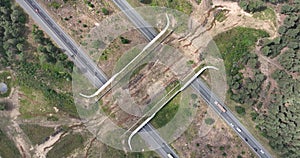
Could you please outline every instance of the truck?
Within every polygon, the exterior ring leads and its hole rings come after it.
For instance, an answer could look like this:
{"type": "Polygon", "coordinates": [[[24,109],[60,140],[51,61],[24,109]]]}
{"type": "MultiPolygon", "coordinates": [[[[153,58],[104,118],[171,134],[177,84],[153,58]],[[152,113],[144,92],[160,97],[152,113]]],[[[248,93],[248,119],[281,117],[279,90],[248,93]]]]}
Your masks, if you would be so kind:
{"type": "Polygon", "coordinates": [[[220,110],[225,113],[227,111],[218,101],[214,101],[214,104],[217,105],[220,110]]]}

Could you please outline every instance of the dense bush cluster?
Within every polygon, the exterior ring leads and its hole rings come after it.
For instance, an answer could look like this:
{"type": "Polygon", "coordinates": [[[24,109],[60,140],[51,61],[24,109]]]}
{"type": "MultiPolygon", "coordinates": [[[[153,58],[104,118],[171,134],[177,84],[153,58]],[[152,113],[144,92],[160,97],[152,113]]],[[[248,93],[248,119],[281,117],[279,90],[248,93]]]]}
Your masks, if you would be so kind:
{"type": "Polygon", "coordinates": [[[257,103],[261,89],[261,85],[265,79],[265,77],[259,70],[260,64],[257,59],[257,55],[250,51],[253,47],[258,39],[263,37],[267,37],[268,35],[266,32],[249,28],[238,27],[218,35],[215,38],[216,43],[219,48],[225,63],[226,72],[227,76],[227,80],[229,87],[229,94],[232,99],[237,102],[242,104],[246,103],[249,105],[253,105],[257,103]],[[244,76],[241,70],[244,70],[245,66],[249,68],[248,72],[253,75],[244,76]]]}
{"type": "Polygon", "coordinates": [[[269,143],[272,148],[281,153],[282,153],[282,157],[300,157],[300,148],[299,144],[300,134],[300,125],[299,127],[300,119],[300,101],[299,97],[300,93],[300,81],[292,79],[292,77],[285,72],[281,70],[276,70],[271,76],[276,80],[278,84],[278,88],[271,94],[271,100],[269,106],[269,110],[267,114],[260,115],[257,119],[259,124],[258,128],[261,130],[263,135],[269,139],[269,143]]]}
{"type": "Polygon", "coordinates": [[[254,12],[261,11],[265,9],[266,9],[266,7],[263,1],[259,0],[241,0],[240,2],[239,0],[239,5],[244,11],[249,12],[254,12]]]}

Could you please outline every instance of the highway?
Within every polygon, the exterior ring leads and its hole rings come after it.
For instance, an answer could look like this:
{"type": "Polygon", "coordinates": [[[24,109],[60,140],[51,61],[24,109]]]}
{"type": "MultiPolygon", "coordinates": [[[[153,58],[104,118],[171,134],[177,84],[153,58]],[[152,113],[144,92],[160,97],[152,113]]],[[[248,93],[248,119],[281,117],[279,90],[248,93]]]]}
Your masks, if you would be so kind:
{"type": "MultiPolygon", "coordinates": [[[[80,48],[72,39],[72,38],[65,33],[38,3],[33,0],[15,0],[33,19],[58,45],[64,49],[66,54],[70,57],[77,67],[81,69],[86,71],[85,76],[93,83],[95,87],[99,88],[107,82],[107,78],[103,72],[80,48]]],[[[178,156],[176,154],[158,134],[153,128],[150,124],[147,124],[143,130],[148,130],[153,132],[144,133],[145,137],[143,137],[149,145],[156,147],[161,146],[160,144],[166,144],[161,148],[154,150],[162,157],[167,157],[167,154],[171,153],[174,158],[178,156]],[[155,139],[149,139],[149,137],[153,137],[155,139]]],[[[149,24],[145,23],[137,23],[138,25],[143,26],[149,26],[149,29],[143,29],[143,32],[147,32],[147,35],[153,35],[151,36],[146,36],[152,39],[157,35],[155,30],[152,29],[149,24]]],[[[138,16],[137,19],[142,18],[138,16]]]]}
{"type": "Polygon", "coordinates": [[[107,79],[103,71],[100,69],[98,67],[80,48],[72,39],[72,38],[65,33],[47,13],[38,3],[33,0],[16,0],[17,3],[36,21],[46,32],[57,44],[66,50],[65,53],[70,57],[77,67],[83,70],[84,71],[86,71],[85,76],[93,83],[95,87],[101,87],[107,80],[107,79]]]}
{"type": "MultiPolygon", "coordinates": [[[[17,3],[37,22],[58,45],[62,47],[66,50],[65,52],[74,62],[76,66],[87,71],[85,74],[92,83],[97,87],[101,86],[108,80],[102,70],[79,48],[79,47],[54,21],[46,12],[40,5],[33,0],[16,0],[17,3]]],[[[221,103],[217,97],[206,87],[202,81],[197,80],[191,84],[200,94],[209,105],[224,119],[251,148],[261,157],[271,157],[270,155],[262,146],[246,129],[234,116],[223,103],[221,103]],[[225,113],[220,111],[214,103],[215,100],[222,104],[227,110],[225,113]]],[[[153,39],[157,34],[155,30],[147,23],[143,20],[141,16],[135,11],[132,8],[125,0],[113,0],[118,7],[123,11],[125,10],[132,9],[125,13],[129,18],[147,38],[149,40],[153,39]]],[[[166,154],[171,152],[174,157],[178,157],[174,151],[169,147],[153,128],[149,123],[140,131],[148,131],[149,135],[143,137],[147,143],[153,146],[157,146],[158,143],[162,147],[155,150],[160,155],[163,157],[167,157],[166,154]],[[149,136],[153,136],[153,139],[149,140],[149,136]]]]}
{"type": "MultiPolygon", "coordinates": [[[[192,86],[200,95],[206,102],[227,124],[231,126],[234,131],[241,137],[243,141],[247,143],[250,147],[259,157],[266,158],[271,158],[271,156],[268,152],[252,135],[240,122],[226,106],[224,103],[222,103],[218,97],[200,80],[202,79],[196,79],[192,84],[192,86]],[[226,112],[222,112],[220,108],[215,104],[215,101],[221,105],[225,110],[226,108],[226,112]]],[[[144,21],[142,17],[130,6],[126,0],[113,0],[114,2],[125,14],[139,30],[144,35],[145,35],[148,40],[150,40],[157,35],[157,32],[154,32],[154,30],[148,23],[144,21]]],[[[150,131],[154,129],[148,128],[147,129],[148,124],[141,130],[144,131],[150,131]]],[[[163,140],[160,140],[160,144],[162,145],[162,149],[164,149],[163,146],[164,148],[163,140]]],[[[151,132],[149,133],[153,133],[155,132],[151,132]]],[[[154,136],[156,135],[151,135],[154,136]]]]}

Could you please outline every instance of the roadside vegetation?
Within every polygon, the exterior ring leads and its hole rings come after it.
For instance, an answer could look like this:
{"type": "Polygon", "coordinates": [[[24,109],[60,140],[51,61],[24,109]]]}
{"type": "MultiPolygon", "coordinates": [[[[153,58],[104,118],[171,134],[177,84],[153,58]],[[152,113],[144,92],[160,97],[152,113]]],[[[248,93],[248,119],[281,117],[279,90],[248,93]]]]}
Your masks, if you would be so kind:
{"type": "Polygon", "coordinates": [[[45,127],[33,124],[21,124],[20,127],[23,131],[28,137],[32,143],[34,145],[43,143],[50,135],[54,133],[54,129],[50,127],[45,127]]]}
{"type": "Polygon", "coordinates": [[[224,60],[226,73],[227,77],[227,81],[230,88],[228,92],[231,99],[241,104],[246,103],[250,105],[255,105],[259,97],[259,94],[261,90],[261,85],[265,79],[265,76],[259,71],[260,64],[257,59],[257,55],[251,52],[254,48],[255,44],[258,39],[269,36],[266,32],[261,30],[257,30],[250,28],[237,27],[225,32],[218,35],[214,38],[224,60]],[[244,72],[246,67],[249,75],[246,75],[246,73],[242,73],[243,70],[244,72]]]}
{"type": "MultiPolygon", "coordinates": [[[[168,8],[175,9],[184,13],[188,15],[192,14],[193,8],[191,4],[188,0],[139,0],[139,2],[153,6],[167,7],[168,8]]],[[[131,1],[135,1],[137,0],[133,0],[131,1]]]]}
{"type": "Polygon", "coordinates": [[[21,157],[21,156],[18,149],[17,148],[12,140],[10,140],[4,132],[0,129],[0,153],[1,157],[6,158],[6,157],[9,158],[17,158],[21,157]]]}

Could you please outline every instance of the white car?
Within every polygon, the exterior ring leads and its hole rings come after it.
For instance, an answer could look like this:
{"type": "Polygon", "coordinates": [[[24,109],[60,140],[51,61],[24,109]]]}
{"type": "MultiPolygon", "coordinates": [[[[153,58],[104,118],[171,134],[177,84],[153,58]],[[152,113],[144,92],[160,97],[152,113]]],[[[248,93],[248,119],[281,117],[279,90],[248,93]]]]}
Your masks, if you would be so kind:
{"type": "Polygon", "coordinates": [[[264,152],[261,148],[260,152],[263,154],[264,154],[264,152]]]}
{"type": "Polygon", "coordinates": [[[231,122],[230,125],[231,127],[235,127],[234,126],[231,122]]]}
{"type": "Polygon", "coordinates": [[[236,128],[238,132],[241,132],[241,129],[237,127],[238,128],[236,128]]]}

